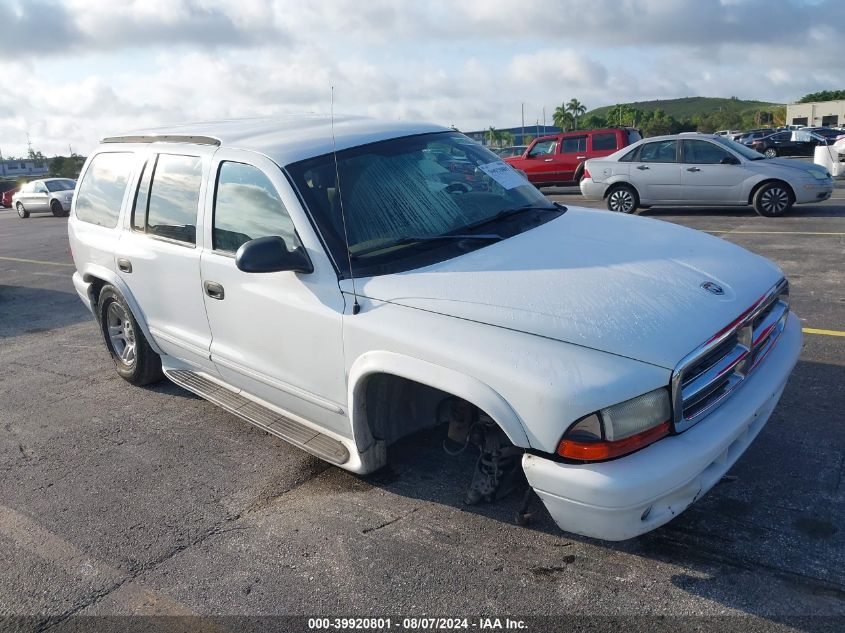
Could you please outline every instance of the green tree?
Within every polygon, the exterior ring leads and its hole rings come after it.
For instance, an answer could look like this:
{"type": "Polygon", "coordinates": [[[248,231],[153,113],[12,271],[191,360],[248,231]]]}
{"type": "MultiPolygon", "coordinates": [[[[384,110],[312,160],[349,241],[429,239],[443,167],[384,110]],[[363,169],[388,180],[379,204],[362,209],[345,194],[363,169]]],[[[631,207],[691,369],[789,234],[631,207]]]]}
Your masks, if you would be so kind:
{"type": "Polygon", "coordinates": [[[801,103],[817,102],[826,101],[841,100],[845,99],[845,90],[826,90],[817,92],[810,93],[801,98],[798,102],[801,103]]]}
{"type": "Polygon", "coordinates": [[[489,145],[494,146],[500,146],[502,139],[502,132],[495,129],[492,125],[488,130],[485,135],[489,145]]]}
{"type": "Polygon", "coordinates": [[[586,113],[586,107],[577,99],[573,98],[567,103],[565,107],[566,111],[572,115],[573,121],[573,129],[577,129],[578,125],[578,117],[586,113]]]}

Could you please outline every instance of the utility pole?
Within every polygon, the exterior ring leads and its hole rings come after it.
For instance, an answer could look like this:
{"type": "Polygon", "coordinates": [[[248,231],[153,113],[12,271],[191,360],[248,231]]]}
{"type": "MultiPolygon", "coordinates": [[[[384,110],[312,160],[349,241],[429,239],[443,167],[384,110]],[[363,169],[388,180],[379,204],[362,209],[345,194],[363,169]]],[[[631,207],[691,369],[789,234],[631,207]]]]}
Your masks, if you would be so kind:
{"type": "Polygon", "coordinates": [[[525,146],[525,130],[524,107],[524,101],[521,105],[521,110],[522,132],[521,140],[520,144],[525,146]]]}
{"type": "Polygon", "coordinates": [[[544,105],[542,110],[543,116],[543,133],[545,136],[546,132],[546,114],[545,107],[544,105]]]}
{"type": "Polygon", "coordinates": [[[27,140],[28,154],[28,158],[32,158],[33,156],[31,140],[29,133],[27,133],[27,140]]]}
{"type": "Polygon", "coordinates": [[[3,158],[2,151],[0,148],[0,174],[5,175],[6,175],[6,171],[5,162],[3,158]]]}

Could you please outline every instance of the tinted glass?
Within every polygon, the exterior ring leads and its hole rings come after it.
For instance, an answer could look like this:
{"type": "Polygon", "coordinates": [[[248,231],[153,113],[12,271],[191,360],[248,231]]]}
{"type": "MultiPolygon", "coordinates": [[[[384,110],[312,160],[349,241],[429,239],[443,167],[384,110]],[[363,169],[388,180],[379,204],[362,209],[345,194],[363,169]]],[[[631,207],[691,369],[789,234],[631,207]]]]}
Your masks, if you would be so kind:
{"type": "Polygon", "coordinates": [[[76,204],[76,215],[79,220],[111,228],[116,226],[129,175],[134,157],[133,153],[101,153],[94,157],[79,187],[76,204]]]}
{"type": "MultiPolygon", "coordinates": [[[[462,134],[446,132],[393,139],[337,152],[337,160],[349,247],[356,274],[381,274],[406,270],[451,257],[490,244],[489,240],[465,240],[435,239],[449,235],[494,235],[504,239],[559,216],[562,210],[552,205],[521,175],[484,147],[470,142],[462,134]],[[501,211],[520,210],[500,216],[501,211]]],[[[347,272],[343,222],[334,161],[332,153],[290,165],[287,169],[306,203],[342,274],[347,272]]]]}
{"type": "Polygon", "coordinates": [[[672,163],[676,162],[676,158],[677,140],[660,141],[647,143],[641,146],[640,155],[638,161],[643,162],[672,163]]]}
{"type": "Polygon", "coordinates": [[[73,190],[75,187],[75,181],[68,179],[62,179],[60,180],[54,180],[46,181],[45,184],[47,188],[50,192],[55,192],[73,190]]]}
{"type": "Polygon", "coordinates": [[[554,140],[549,140],[536,143],[529,153],[529,156],[534,156],[550,154],[554,153],[554,152],[558,143],[554,140]]]}
{"type": "Polygon", "coordinates": [[[775,141],[787,141],[791,139],[791,132],[783,132],[770,136],[769,139],[775,141]]]}
{"type": "Polygon", "coordinates": [[[732,157],[726,150],[710,142],[699,140],[684,140],[684,163],[691,164],[719,164],[722,159],[732,157]]]}
{"type": "Polygon", "coordinates": [[[619,159],[621,163],[622,162],[632,162],[640,147],[637,147],[626,153],[623,157],[619,159]]]}
{"type": "Polygon", "coordinates": [[[571,137],[562,139],[562,143],[560,153],[573,153],[586,151],[587,136],[582,136],[580,137],[571,137]]]}
{"type": "Polygon", "coordinates": [[[160,154],[157,161],[149,198],[147,232],[153,234],[172,239],[194,244],[196,240],[196,223],[200,188],[202,176],[202,161],[201,157],[165,154],[160,154]]]}
{"type": "Polygon", "coordinates": [[[254,166],[233,162],[223,162],[219,168],[215,201],[213,227],[213,249],[234,252],[244,243],[252,239],[268,236],[281,236],[291,251],[300,246],[292,221],[275,188],[266,175],[254,166]]]}
{"type": "Polygon", "coordinates": [[[616,150],[617,142],[616,134],[612,133],[604,133],[602,134],[594,134],[592,137],[592,144],[593,150],[616,150]]]}
{"type": "Polygon", "coordinates": [[[627,130],[628,140],[628,144],[632,144],[642,139],[641,134],[636,130],[627,130]]]}

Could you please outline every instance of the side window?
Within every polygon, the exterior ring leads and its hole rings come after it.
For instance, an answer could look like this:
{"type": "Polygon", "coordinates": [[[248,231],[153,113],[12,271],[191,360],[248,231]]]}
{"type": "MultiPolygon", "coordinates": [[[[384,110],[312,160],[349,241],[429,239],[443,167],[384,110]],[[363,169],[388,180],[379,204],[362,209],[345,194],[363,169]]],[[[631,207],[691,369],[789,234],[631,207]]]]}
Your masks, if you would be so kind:
{"type": "Polygon", "coordinates": [[[637,154],[639,150],[639,146],[625,153],[623,157],[618,160],[621,162],[630,162],[634,161],[637,154]]]}
{"type": "Polygon", "coordinates": [[[147,217],[147,233],[191,244],[196,244],[196,225],[200,188],[202,177],[202,157],[160,153],[156,163],[149,194],[147,217]]]}
{"type": "Polygon", "coordinates": [[[116,227],[123,198],[134,158],[131,152],[107,153],[95,155],[78,188],[76,206],[76,215],[79,220],[110,228],[116,227]]]}
{"type": "Polygon", "coordinates": [[[215,195],[212,237],[214,250],[234,252],[245,242],[260,237],[281,236],[290,250],[294,250],[301,245],[295,231],[294,225],[277,191],[266,175],[256,167],[242,163],[226,161],[220,164],[215,195]]]}
{"type": "Polygon", "coordinates": [[[640,148],[639,162],[664,163],[676,163],[677,140],[667,140],[665,141],[660,141],[643,144],[640,148]]]}
{"type": "Polygon", "coordinates": [[[40,181],[35,183],[34,189],[35,193],[48,193],[48,190],[46,186],[43,182],[40,181]]]}
{"type": "Polygon", "coordinates": [[[642,139],[642,137],[638,130],[633,129],[629,129],[627,132],[628,140],[628,144],[632,144],[642,139]]]}
{"type": "Polygon", "coordinates": [[[553,154],[558,143],[554,139],[550,140],[537,142],[528,154],[529,157],[553,154]]]}
{"type": "Polygon", "coordinates": [[[594,151],[607,150],[615,150],[617,147],[617,135],[614,133],[602,133],[592,135],[592,148],[594,151]]]}
{"type": "Polygon", "coordinates": [[[567,153],[586,152],[587,136],[580,136],[578,137],[568,137],[563,139],[560,153],[567,153]]]}
{"type": "Polygon", "coordinates": [[[728,158],[732,156],[729,152],[713,143],[700,140],[684,140],[684,163],[689,164],[719,164],[724,158],[728,158]]]}

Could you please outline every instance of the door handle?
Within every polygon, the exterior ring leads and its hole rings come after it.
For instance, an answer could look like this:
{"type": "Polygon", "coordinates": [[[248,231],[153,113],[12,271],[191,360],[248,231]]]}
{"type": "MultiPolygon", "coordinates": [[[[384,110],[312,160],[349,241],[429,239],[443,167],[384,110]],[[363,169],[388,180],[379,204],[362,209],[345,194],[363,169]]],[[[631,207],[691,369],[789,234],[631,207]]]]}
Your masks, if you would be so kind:
{"type": "Polygon", "coordinates": [[[117,261],[117,265],[120,271],[127,273],[132,273],[132,267],[131,262],[127,259],[123,258],[119,258],[117,261]]]}
{"type": "Polygon", "coordinates": [[[637,169],[642,170],[646,170],[650,169],[648,166],[644,165],[641,165],[637,166],[637,169]]]}
{"type": "Polygon", "coordinates": [[[697,172],[701,171],[699,168],[695,167],[694,167],[687,168],[687,171],[690,172],[697,172]]]}
{"type": "Polygon", "coordinates": [[[211,298],[218,300],[224,300],[224,289],[222,285],[216,282],[210,281],[206,281],[204,284],[205,291],[207,295],[211,298]]]}
{"type": "Polygon", "coordinates": [[[544,162],[552,162],[553,160],[553,158],[548,158],[544,159],[544,162]]]}
{"type": "Polygon", "coordinates": [[[586,156],[576,156],[577,161],[578,160],[581,160],[586,159],[586,156]]]}

